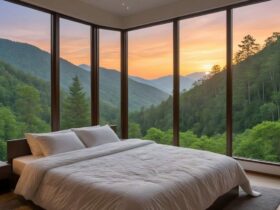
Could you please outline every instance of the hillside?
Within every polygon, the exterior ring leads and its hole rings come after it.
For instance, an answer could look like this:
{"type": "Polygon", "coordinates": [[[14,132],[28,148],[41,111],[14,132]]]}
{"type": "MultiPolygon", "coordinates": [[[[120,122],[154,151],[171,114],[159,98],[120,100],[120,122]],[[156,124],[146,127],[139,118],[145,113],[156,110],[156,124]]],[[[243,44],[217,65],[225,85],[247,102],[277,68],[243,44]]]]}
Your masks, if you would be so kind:
{"type": "MultiPolygon", "coordinates": [[[[0,60],[11,65],[24,72],[47,82],[50,82],[50,53],[43,51],[38,48],[31,45],[12,41],[4,39],[0,39],[0,60]]],[[[168,99],[168,94],[156,88],[134,81],[129,80],[129,84],[130,88],[129,97],[130,106],[132,110],[136,110],[142,107],[147,107],[158,104],[162,101],[168,99]]],[[[117,107],[120,102],[120,74],[118,71],[101,68],[100,71],[100,90],[103,102],[113,107],[117,107]]],[[[90,72],[84,70],[79,67],[74,65],[66,60],[60,58],[60,64],[61,68],[60,70],[61,86],[63,90],[67,90],[71,83],[73,77],[78,76],[83,84],[85,90],[89,95],[90,89],[90,72]]]]}
{"type": "MultiPolygon", "coordinates": [[[[169,94],[172,94],[173,88],[173,76],[169,76],[171,75],[167,76],[166,76],[155,79],[149,80],[138,77],[133,77],[131,76],[130,78],[138,82],[152,86],[164,91],[165,92],[169,94]]],[[[195,73],[188,75],[184,76],[180,76],[180,90],[181,92],[184,91],[191,89],[194,83],[195,82],[202,78],[205,74],[206,73],[201,72],[197,72],[199,73],[195,73]]]]}
{"type": "MultiPolygon", "coordinates": [[[[148,80],[150,79],[146,79],[139,77],[133,76],[129,76],[129,79],[133,80],[140,83],[154,87],[170,95],[172,94],[173,88],[173,76],[169,75],[167,76],[165,76],[154,79],[148,80]]],[[[185,76],[180,76],[180,90],[181,92],[184,91],[191,89],[194,83],[195,82],[201,79],[205,76],[205,72],[194,72],[196,73],[192,73],[185,76]]],[[[83,64],[79,65],[79,67],[87,71],[90,71],[90,66],[89,66],[85,64],[83,64]]]]}
{"type": "Polygon", "coordinates": [[[1,129],[0,140],[4,138],[4,140],[13,138],[22,137],[23,132],[27,126],[32,125],[30,132],[40,129],[41,131],[45,131],[50,129],[50,83],[34,77],[17,70],[11,66],[0,61],[0,110],[1,114],[0,125],[1,129]]]}
{"type": "MultiPolygon", "coordinates": [[[[266,47],[256,54],[241,62],[233,67],[233,101],[234,133],[243,133],[246,129],[251,128],[260,123],[267,120],[274,121],[280,119],[280,38],[279,40],[266,47]]],[[[181,111],[180,121],[181,131],[191,130],[198,135],[206,135],[210,136],[224,133],[226,129],[226,73],[224,69],[222,72],[216,74],[210,78],[198,83],[195,87],[188,91],[181,94],[180,101],[180,113],[181,111]]],[[[156,127],[165,130],[172,128],[172,120],[168,120],[172,113],[172,98],[155,107],[132,114],[130,119],[140,125],[143,135],[145,134],[150,127],[156,127]]]]}

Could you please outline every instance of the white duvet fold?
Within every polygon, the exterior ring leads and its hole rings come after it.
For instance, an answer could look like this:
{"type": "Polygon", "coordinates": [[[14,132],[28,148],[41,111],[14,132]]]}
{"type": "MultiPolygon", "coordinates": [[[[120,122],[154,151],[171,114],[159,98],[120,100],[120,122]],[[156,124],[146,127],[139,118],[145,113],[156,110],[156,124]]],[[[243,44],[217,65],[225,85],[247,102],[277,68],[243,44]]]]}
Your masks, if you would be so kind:
{"type": "Polygon", "coordinates": [[[101,210],[170,210],[203,210],[210,206],[216,199],[236,186],[241,186],[245,192],[253,196],[259,195],[253,192],[244,171],[234,159],[221,155],[209,152],[156,144],[150,141],[132,139],[120,142],[105,144],[97,147],[70,152],[49,157],[34,162],[26,166],[15,189],[15,193],[19,194],[48,210],[92,210],[96,209],[101,210]]]}

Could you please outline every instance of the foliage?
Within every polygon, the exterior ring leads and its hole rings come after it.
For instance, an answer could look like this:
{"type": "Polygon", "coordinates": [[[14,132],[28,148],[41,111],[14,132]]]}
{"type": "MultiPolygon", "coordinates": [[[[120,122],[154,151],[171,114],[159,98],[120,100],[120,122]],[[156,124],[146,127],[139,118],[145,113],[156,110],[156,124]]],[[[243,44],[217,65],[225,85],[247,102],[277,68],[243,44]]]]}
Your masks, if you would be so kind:
{"type": "Polygon", "coordinates": [[[72,79],[72,84],[69,88],[69,92],[65,99],[64,99],[62,112],[61,121],[62,121],[61,126],[62,129],[89,126],[90,124],[90,120],[91,118],[89,108],[89,99],[87,98],[79,79],[78,76],[77,76],[72,79]]]}
{"type": "Polygon", "coordinates": [[[0,160],[6,160],[7,158],[7,146],[6,141],[0,140],[0,160]]]}
{"type": "Polygon", "coordinates": [[[272,122],[264,121],[264,122],[255,126],[251,129],[246,130],[244,133],[235,136],[234,147],[234,155],[244,157],[255,159],[263,160],[280,162],[280,122],[272,122]]]}
{"type": "Polygon", "coordinates": [[[141,138],[142,136],[140,128],[140,125],[135,123],[132,123],[129,125],[129,129],[128,133],[130,137],[131,136],[134,138],[141,138]]]}
{"type": "Polygon", "coordinates": [[[0,140],[9,139],[14,138],[19,136],[20,132],[20,126],[18,122],[17,121],[16,117],[10,109],[11,108],[5,107],[1,107],[0,105],[0,117],[1,115],[0,122],[0,140]]]}
{"type": "MultiPolygon", "coordinates": [[[[35,77],[39,80],[43,80],[45,82],[50,82],[51,63],[50,61],[51,57],[49,53],[29,44],[17,42],[0,38],[0,60],[11,65],[27,75],[35,77]]],[[[135,81],[129,78],[128,80],[129,90],[129,104],[130,110],[134,111],[138,110],[142,107],[148,107],[153,104],[157,105],[162,101],[167,99],[169,95],[166,93],[156,88],[135,81]]],[[[116,70],[100,68],[100,91],[101,101],[110,106],[116,108],[120,107],[120,72],[116,70]]],[[[91,87],[90,72],[82,69],[66,60],[61,58],[59,62],[60,64],[60,84],[61,90],[67,92],[70,85],[72,85],[72,78],[78,76],[86,94],[89,98],[91,87]]]]}
{"type": "Polygon", "coordinates": [[[235,57],[235,62],[238,63],[239,63],[256,54],[260,49],[260,45],[256,43],[256,39],[252,38],[254,37],[250,35],[246,35],[239,45],[238,45],[240,49],[236,54],[235,57]]]}
{"type": "Polygon", "coordinates": [[[273,44],[278,41],[280,37],[280,33],[279,32],[275,32],[271,35],[273,36],[268,37],[265,41],[265,47],[267,47],[273,44]]]}
{"type": "MultiPolygon", "coordinates": [[[[280,44],[279,33],[275,32],[266,41],[264,48],[260,50],[259,46],[251,35],[246,36],[239,46],[240,50],[236,56],[236,63],[233,67],[233,95],[234,155],[270,161],[280,161],[280,73],[280,44]]],[[[50,84],[44,72],[49,74],[50,67],[39,69],[40,65],[32,63],[30,69],[24,65],[25,61],[16,56],[14,58],[7,56],[1,49],[0,58],[4,58],[11,63],[15,60],[15,68],[0,61],[0,159],[5,159],[6,145],[5,140],[22,136],[24,132],[40,132],[50,130],[50,84]]],[[[208,76],[195,83],[192,89],[180,94],[180,144],[184,147],[206,150],[225,154],[226,140],[226,70],[215,64],[208,76]]],[[[130,108],[129,121],[129,137],[151,139],[163,144],[172,144],[173,134],[172,130],[173,100],[171,96],[166,99],[166,95],[155,89],[144,87],[138,83],[129,81],[130,108]],[[161,100],[160,104],[155,102],[161,100]]],[[[61,93],[61,111],[62,128],[86,126],[90,124],[90,111],[88,93],[89,83],[84,82],[84,77],[90,78],[88,73],[80,73],[81,69],[71,68],[70,73],[64,70],[61,77],[67,80],[67,84],[63,82],[61,93]]],[[[119,88],[115,88],[120,84],[118,73],[108,71],[101,73],[100,94],[102,99],[100,103],[101,117],[101,123],[111,123],[119,125],[120,119],[119,88]]],[[[66,69],[72,65],[63,60],[61,69],[66,69]]],[[[45,66],[46,53],[42,62],[45,66]]],[[[27,46],[21,46],[23,51],[27,46]]],[[[36,54],[32,54],[35,60],[36,54]]]]}

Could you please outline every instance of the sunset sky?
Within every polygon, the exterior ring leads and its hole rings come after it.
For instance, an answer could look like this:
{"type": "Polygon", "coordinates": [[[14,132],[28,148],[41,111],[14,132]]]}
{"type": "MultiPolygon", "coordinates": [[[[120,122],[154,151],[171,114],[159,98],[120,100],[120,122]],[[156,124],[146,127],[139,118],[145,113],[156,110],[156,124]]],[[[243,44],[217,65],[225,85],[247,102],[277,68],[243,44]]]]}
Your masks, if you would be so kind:
{"type": "MultiPolygon", "coordinates": [[[[217,13],[181,21],[180,46],[181,75],[185,75],[194,72],[209,71],[213,65],[218,64],[224,67],[226,55],[226,27],[225,12],[217,13]]],[[[150,79],[172,74],[172,24],[166,24],[130,32],[129,35],[129,74],[145,78],[150,79]]],[[[49,52],[50,50],[50,16],[41,12],[2,1],[0,3],[0,38],[4,38],[12,40],[31,44],[49,52]]],[[[238,44],[246,34],[251,34],[256,38],[258,43],[262,44],[266,38],[276,31],[280,32],[280,0],[272,0],[272,1],[240,8],[234,9],[234,51],[236,52],[238,44]]],[[[62,57],[77,65],[90,63],[90,50],[89,46],[90,40],[90,29],[88,26],[61,19],[61,57],[62,57]]],[[[100,63],[102,67],[120,70],[120,38],[119,32],[114,32],[103,30],[100,33],[100,63]]]]}

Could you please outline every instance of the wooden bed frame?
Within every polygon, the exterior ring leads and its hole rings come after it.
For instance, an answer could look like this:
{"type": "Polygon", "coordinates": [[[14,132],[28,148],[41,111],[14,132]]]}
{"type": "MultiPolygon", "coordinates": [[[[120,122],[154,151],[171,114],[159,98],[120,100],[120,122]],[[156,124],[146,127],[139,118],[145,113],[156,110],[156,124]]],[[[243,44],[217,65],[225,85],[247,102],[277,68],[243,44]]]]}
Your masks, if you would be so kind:
{"type": "MultiPolygon", "coordinates": [[[[22,156],[31,155],[31,151],[28,144],[26,139],[17,139],[15,140],[8,140],[7,143],[7,154],[8,162],[12,167],[13,161],[13,159],[22,156]]],[[[207,210],[221,210],[232,200],[239,196],[239,187],[237,186],[218,198],[207,210]]],[[[12,172],[11,179],[11,184],[14,188],[16,184],[19,178],[20,177],[16,174],[12,172]]]]}

